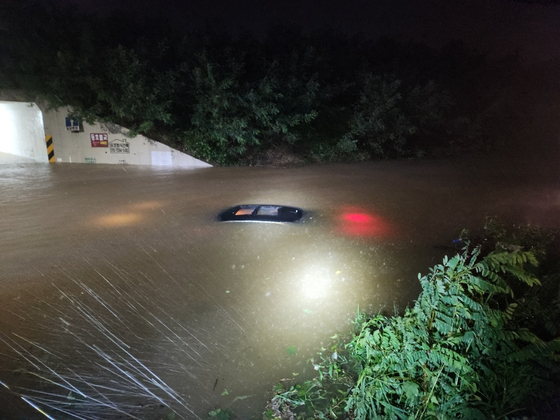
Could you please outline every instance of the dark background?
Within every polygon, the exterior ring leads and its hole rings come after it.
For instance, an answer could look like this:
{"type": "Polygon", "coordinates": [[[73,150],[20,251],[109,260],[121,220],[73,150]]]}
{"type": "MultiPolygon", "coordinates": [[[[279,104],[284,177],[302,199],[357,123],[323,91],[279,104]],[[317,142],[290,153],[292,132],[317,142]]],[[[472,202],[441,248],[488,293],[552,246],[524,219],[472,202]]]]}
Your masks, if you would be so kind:
{"type": "Polygon", "coordinates": [[[238,1],[216,0],[161,0],[49,0],[57,6],[71,6],[77,10],[90,12],[103,15],[118,10],[139,18],[148,17],[164,17],[173,25],[189,30],[203,29],[207,26],[235,31],[242,29],[261,35],[272,25],[280,23],[297,25],[308,31],[328,26],[348,33],[360,32],[374,38],[385,35],[418,41],[437,48],[455,39],[464,40],[468,45],[494,55],[518,53],[523,60],[534,61],[560,58],[560,2],[548,0],[312,0],[246,0],[238,1]]]}

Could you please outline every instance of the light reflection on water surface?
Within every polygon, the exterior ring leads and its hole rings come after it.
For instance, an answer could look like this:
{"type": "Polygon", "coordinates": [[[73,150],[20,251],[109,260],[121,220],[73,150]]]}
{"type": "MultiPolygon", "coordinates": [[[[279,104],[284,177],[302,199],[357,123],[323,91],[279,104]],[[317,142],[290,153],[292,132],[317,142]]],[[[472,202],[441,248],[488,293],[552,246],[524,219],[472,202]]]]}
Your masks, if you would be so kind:
{"type": "Polygon", "coordinates": [[[465,227],[480,227],[486,215],[501,215],[520,221],[555,223],[560,201],[549,198],[557,185],[555,176],[528,181],[502,169],[495,171],[477,161],[462,166],[440,162],[383,162],[375,164],[315,166],[286,169],[250,168],[220,168],[187,172],[155,171],[149,168],[126,168],[97,165],[6,165],[0,168],[2,211],[0,253],[2,291],[0,327],[4,340],[29,359],[26,363],[3,345],[0,380],[8,385],[25,384],[37,391],[51,392],[44,382],[21,374],[33,362],[43,377],[51,368],[70,376],[80,375],[87,389],[60,393],[59,405],[73,400],[80,391],[94,395],[101,386],[109,386],[119,408],[145,419],[166,414],[156,399],[161,398],[185,418],[204,417],[214,407],[231,408],[238,416],[259,418],[267,396],[277,381],[311,369],[307,362],[334,334],[349,331],[349,321],[359,309],[392,311],[394,305],[404,305],[419,293],[415,274],[438,262],[449,249],[443,248],[465,227]],[[239,203],[287,204],[309,210],[301,225],[218,223],[213,219],[220,210],[239,203]]]}

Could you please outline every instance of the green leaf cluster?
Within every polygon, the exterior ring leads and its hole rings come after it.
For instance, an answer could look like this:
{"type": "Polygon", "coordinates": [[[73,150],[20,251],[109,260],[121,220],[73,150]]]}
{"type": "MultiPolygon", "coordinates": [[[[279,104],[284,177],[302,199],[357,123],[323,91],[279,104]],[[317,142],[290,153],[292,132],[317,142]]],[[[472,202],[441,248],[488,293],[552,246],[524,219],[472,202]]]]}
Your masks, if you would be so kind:
{"type": "Polygon", "coordinates": [[[352,152],[356,150],[362,150],[372,157],[401,156],[406,154],[409,139],[421,130],[442,122],[445,110],[453,104],[447,93],[437,88],[433,81],[412,87],[407,87],[399,78],[388,76],[381,76],[368,73],[360,80],[361,84],[360,93],[353,107],[353,113],[349,121],[349,130],[342,137],[337,146],[341,151],[352,152]]]}
{"type": "Polygon", "coordinates": [[[244,63],[231,56],[226,57],[222,65],[210,60],[207,54],[203,53],[199,57],[193,72],[193,109],[191,117],[191,127],[183,133],[188,145],[202,158],[224,164],[236,163],[250,157],[258,154],[278,143],[295,144],[300,138],[293,128],[299,125],[311,122],[317,116],[317,111],[312,108],[319,87],[313,75],[306,80],[291,75],[282,74],[282,70],[277,62],[272,62],[263,76],[257,80],[247,80],[247,73],[244,63]]]}
{"type": "Polygon", "coordinates": [[[340,347],[336,357],[323,357],[315,366],[320,376],[298,391],[297,387],[279,393],[273,400],[286,402],[275,411],[280,414],[290,411],[301,418],[402,419],[473,419],[504,418],[521,410],[543,383],[543,365],[557,361],[560,339],[545,341],[516,322],[517,303],[513,301],[513,285],[520,283],[528,287],[537,286],[541,283],[529,270],[538,263],[533,254],[518,247],[514,249],[498,249],[481,258],[479,248],[446,258],[425,276],[419,276],[422,291],[415,304],[399,316],[389,317],[379,314],[372,317],[360,313],[355,322],[357,329],[348,342],[340,347]],[[326,408],[318,409],[305,399],[330,401],[326,408]],[[329,407],[344,407],[336,413],[329,407]],[[301,389],[307,390],[304,399],[301,395],[301,389]],[[336,392],[328,391],[334,387],[336,392]]]}

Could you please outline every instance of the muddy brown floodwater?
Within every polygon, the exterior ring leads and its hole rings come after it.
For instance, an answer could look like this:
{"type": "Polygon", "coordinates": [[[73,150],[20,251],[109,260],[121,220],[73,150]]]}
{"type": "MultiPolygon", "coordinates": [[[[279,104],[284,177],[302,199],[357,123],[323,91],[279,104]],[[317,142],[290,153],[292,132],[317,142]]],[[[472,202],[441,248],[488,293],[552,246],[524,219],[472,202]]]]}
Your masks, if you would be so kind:
{"type": "Polygon", "coordinates": [[[335,335],[349,331],[349,322],[358,310],[389,311],[413,301],[419,293],[417,274],[438,263],[463,228],[480,229],[487,216],[500,216],[513,222],[560,228],[560,184],[557,164],[540,161],[513,161],[480,158],[457,160],[417,160],[275,168],[219,168],[185,171],[136,167],[71,164],[0,164],[0,344],[1,418],[16,418],[17,413],[46,418],[20,399],[21,395],[53,418],[123,418],[131,414],[141,419],[164,418],[174,410],[177,418],[205,418],[213,408],[229,408],[240,418],[259,418],[273,386],[280,380],[313,373],[308,360],[335,335]],[[307,211],[302,224],[218,223],[214,217],[223,209],[241,203],[272,203],[301,207],[307,211]]]}

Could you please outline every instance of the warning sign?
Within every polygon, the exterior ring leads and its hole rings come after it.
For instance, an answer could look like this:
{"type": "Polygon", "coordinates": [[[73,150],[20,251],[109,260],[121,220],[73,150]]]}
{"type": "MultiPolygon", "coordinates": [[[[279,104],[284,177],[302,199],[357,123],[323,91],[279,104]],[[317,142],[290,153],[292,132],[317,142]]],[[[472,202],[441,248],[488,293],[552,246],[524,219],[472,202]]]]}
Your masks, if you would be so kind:
{"type": "Polygon", "coordinates": [[[94,147],[108,147],[108,134],[104,133],[90,133],[91,146],[94,147]]]}

